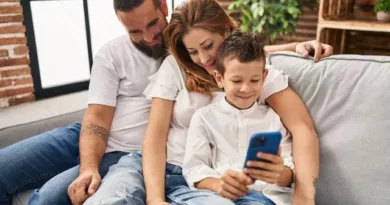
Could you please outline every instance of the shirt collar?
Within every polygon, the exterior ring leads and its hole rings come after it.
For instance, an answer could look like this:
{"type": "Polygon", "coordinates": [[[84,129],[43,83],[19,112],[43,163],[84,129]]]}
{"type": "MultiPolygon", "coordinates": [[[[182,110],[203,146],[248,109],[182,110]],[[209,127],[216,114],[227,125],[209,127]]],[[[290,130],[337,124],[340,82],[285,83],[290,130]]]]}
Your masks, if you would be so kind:
{"type": "Polygon", "coordinates": [[[224,111],[228,112],[234,115],[249,115],[253,113],[257,108],[259,106],[257,102],[256,102],[249,108],[242,110],[238,109],[230,104],[226,99],[226,95],[220,99],[220,108],[224,111]]]}

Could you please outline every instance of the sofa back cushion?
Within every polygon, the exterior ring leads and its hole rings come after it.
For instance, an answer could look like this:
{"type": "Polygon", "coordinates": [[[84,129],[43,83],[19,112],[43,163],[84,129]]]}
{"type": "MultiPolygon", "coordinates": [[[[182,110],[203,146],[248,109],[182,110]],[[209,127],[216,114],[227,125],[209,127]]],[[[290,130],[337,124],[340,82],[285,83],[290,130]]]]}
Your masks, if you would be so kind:
{"type": "Polygon", "coordinates": [[[273,68],[281,70],[289,76],[289,84],[300,96],[307,106],[315,124],[320,143],[320,174],[317,191],[316,204],[321,205],[365,205],[369,204],[382,205],[390,205],[390,60],[389,56],[335,55],[315,63],[310,59],[305,59],[294,53],[283,52],[271,55],[269,61],[273,68]]]}

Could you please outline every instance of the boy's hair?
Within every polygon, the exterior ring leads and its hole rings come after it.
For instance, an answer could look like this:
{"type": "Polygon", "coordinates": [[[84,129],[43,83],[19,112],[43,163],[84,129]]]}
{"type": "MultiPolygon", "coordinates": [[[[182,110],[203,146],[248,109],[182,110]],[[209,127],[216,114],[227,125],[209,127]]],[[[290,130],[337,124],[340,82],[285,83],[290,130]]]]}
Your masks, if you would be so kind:
{"type": "MultiPolygon", "coordinates": [[[[114,7],[115,11],[118,11],[127,12],[139,7],[140,6],[144,3],[145,0],[114,0],[114,7]]],[[[156,9],[161,9],[161,4],[160,0],[152,0],[156,9]]]]}
{"type": "Polygon", "coordinates": [[[258,61],[262,60],[265,65],[265,57],[264,46],[265,38],[260,34],[256,32],[253,33],[249,32],[245,32],[238,30],[236,30],[229,36],[224,40],[220,47],[218,51],[216,64],[217,70],[221,75],[224,75],[225,69],[225,62],[235,59],[242,63],[246,63],[254,61],[258,61]]]}

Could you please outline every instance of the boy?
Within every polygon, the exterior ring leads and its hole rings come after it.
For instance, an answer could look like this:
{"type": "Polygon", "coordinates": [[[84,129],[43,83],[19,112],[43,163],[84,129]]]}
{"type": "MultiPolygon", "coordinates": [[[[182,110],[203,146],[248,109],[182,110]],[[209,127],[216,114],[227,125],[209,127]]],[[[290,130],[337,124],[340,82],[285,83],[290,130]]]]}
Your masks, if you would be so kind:
{"type": "Polygon", "coordinates": [[[291,137],[281,122],[279,117],[273,110],[258,99],[268,72],[265,68],[265,58],[263,40],[259,34],[245,33],[241,31],[235,31],[223,42],[218,52],[217,69],[214,73],[214,77],[219,87],[224,89],[225,97],[218,100],[214,103],[198,110],[192,118],[188,135],[186,151],[183,168],[183,172],[190,187],[213,191],[224,197],[232,200],[236,204],[292,204],[292,186],[294,175],[294,168],[291,155],[291,137]],[[250,169],[243,169],[246,154],[249,142],[249,138],[254,132],[280,131],[283,137],[278,155],[272,155],[258,152],[258,157],[269,161],[269,163],[252,161],[247,164],[250,169]]]}

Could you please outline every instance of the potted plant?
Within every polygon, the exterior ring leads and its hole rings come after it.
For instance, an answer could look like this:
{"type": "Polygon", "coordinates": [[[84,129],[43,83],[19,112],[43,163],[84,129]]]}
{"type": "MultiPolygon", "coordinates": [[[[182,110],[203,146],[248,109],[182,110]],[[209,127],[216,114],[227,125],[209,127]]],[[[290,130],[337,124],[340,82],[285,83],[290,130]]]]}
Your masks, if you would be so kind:
{"type": "Polygon", "coordinates": [[[241,11],[240,26],[242,30],[247,31],[256,31],[262,33],[264,33],[270,42],[274,41],[278,36],[292,35],[295,29],[298,19],[298,18],[301,13],[301,5],[304,5],[313,8],[313,6],[317,4],[317,0],[234,0],[234,2],[229,6],[229,10],[237,10],[241,11]]]}
{"type": "Polygon", "coordinates": [[[375,5],[374,10],[378,13],[376,13],[378,21],[385,22],[386,22],[390,21],[390,0],[379,0],[379,2],[375,5]]]}

